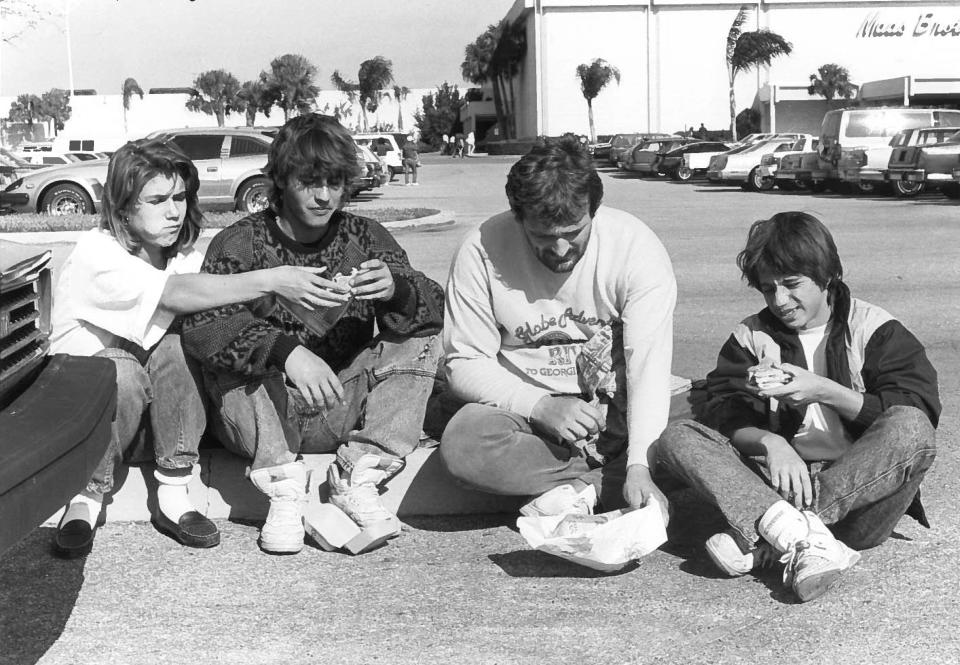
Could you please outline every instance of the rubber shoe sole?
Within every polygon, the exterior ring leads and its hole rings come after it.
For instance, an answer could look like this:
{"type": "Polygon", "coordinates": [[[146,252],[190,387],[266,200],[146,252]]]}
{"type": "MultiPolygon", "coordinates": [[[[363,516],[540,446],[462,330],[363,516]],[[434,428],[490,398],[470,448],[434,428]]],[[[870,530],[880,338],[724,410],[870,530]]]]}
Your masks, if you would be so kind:
{"type": "Polygon", "coordinates": [[[793,583],[792,587],[795,594],[801,602],[807,602],[815,599],[823,595],[838,582],[841,576],[860,560],[861,554],[851,549],[845,565],[841,568],[833,568],[822,573],[809,575],[793,583]]]}

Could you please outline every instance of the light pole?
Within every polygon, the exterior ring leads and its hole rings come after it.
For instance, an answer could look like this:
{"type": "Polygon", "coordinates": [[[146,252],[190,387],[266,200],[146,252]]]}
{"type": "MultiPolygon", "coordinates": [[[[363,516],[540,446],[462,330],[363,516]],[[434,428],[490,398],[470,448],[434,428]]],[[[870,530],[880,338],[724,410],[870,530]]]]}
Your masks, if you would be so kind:
{"type": "Polygon", "coordinates": [[[74,81],[72,59],[72,52],[70,30],[70,22],[69,18],[70,10],[70,0],[64,0],[65,27],[67,51],[67,58],[69,87],[68,96],[72,96],[74,91],[74,81]]]}

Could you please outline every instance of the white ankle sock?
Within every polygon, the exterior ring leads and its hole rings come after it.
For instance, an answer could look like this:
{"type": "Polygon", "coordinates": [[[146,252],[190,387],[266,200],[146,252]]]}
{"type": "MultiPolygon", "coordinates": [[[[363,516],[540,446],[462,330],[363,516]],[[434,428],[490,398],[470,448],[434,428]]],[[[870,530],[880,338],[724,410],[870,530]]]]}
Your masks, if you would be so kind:
{"type": "Polygon", "coordinates": [[[94,528],[102,506],[102,502],[84,495],[77,495],[71,499],[60,521],[60,527],[71,520],[84,520],[94,528]]]}
{"type": "Polygon", "coordinates": [[[158,491],[158,505],[161,512],[174,523],[178,522],[182,515],[195,509],[188,496],[187,487],[193,475],[179,476],[171,476],[163,474],[159,469],[153,473],[159,484],[158,491]]]}

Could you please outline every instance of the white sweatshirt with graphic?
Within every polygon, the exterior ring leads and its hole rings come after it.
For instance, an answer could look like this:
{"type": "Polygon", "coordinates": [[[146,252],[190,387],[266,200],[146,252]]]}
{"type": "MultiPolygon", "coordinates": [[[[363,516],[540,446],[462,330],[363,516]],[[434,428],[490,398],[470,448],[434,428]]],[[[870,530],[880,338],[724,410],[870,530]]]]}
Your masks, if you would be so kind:
{"type": "Polygon", "coordinates": [[[628,464],[648,465],[648,449],[666,427],[669,412],[673,314],[676,298],[676,284],[670,260],[661,242],[646,225],[629,213],[601,206],[595,215],[585,253],[570,273],[554,273],[540,263],[528,244],[521,225],[509,210],[488,220],[467,237],[453,260],[446,291],[444,334],[447,375],[452,391],[461,399],[499,407],[529,418],[536,403],[545,395],[579,394],[576,359],[584,342],[605,325],[623,325],[623,348],[613,352],[618,377],[625,377],[629,440],[628,464]]]}

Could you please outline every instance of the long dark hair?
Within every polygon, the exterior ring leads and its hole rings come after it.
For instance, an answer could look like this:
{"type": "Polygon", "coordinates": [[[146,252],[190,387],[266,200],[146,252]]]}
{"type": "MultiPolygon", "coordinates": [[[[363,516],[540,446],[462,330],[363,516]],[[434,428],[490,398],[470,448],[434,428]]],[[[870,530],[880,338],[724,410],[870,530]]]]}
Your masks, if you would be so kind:
{"type": "Polygon", "coordinates": [[[827,367],[829,376],[847,387],[851,386],[846,348],[851,339],[848,319],[851,306],[851,295],[848,286],[843,281],[843,267],[832,235],[823,223],[811,214],[797,211],[776,213],[771,218],[754,222],[749,231],[746,246],[737,256],[737,264],[744,278],[751,287],[760,290],[759,275],[764,272],[783,275],[805,275],[827,292],[828,304],[831,308],[830,327],[826,350],[827,367]]]}

